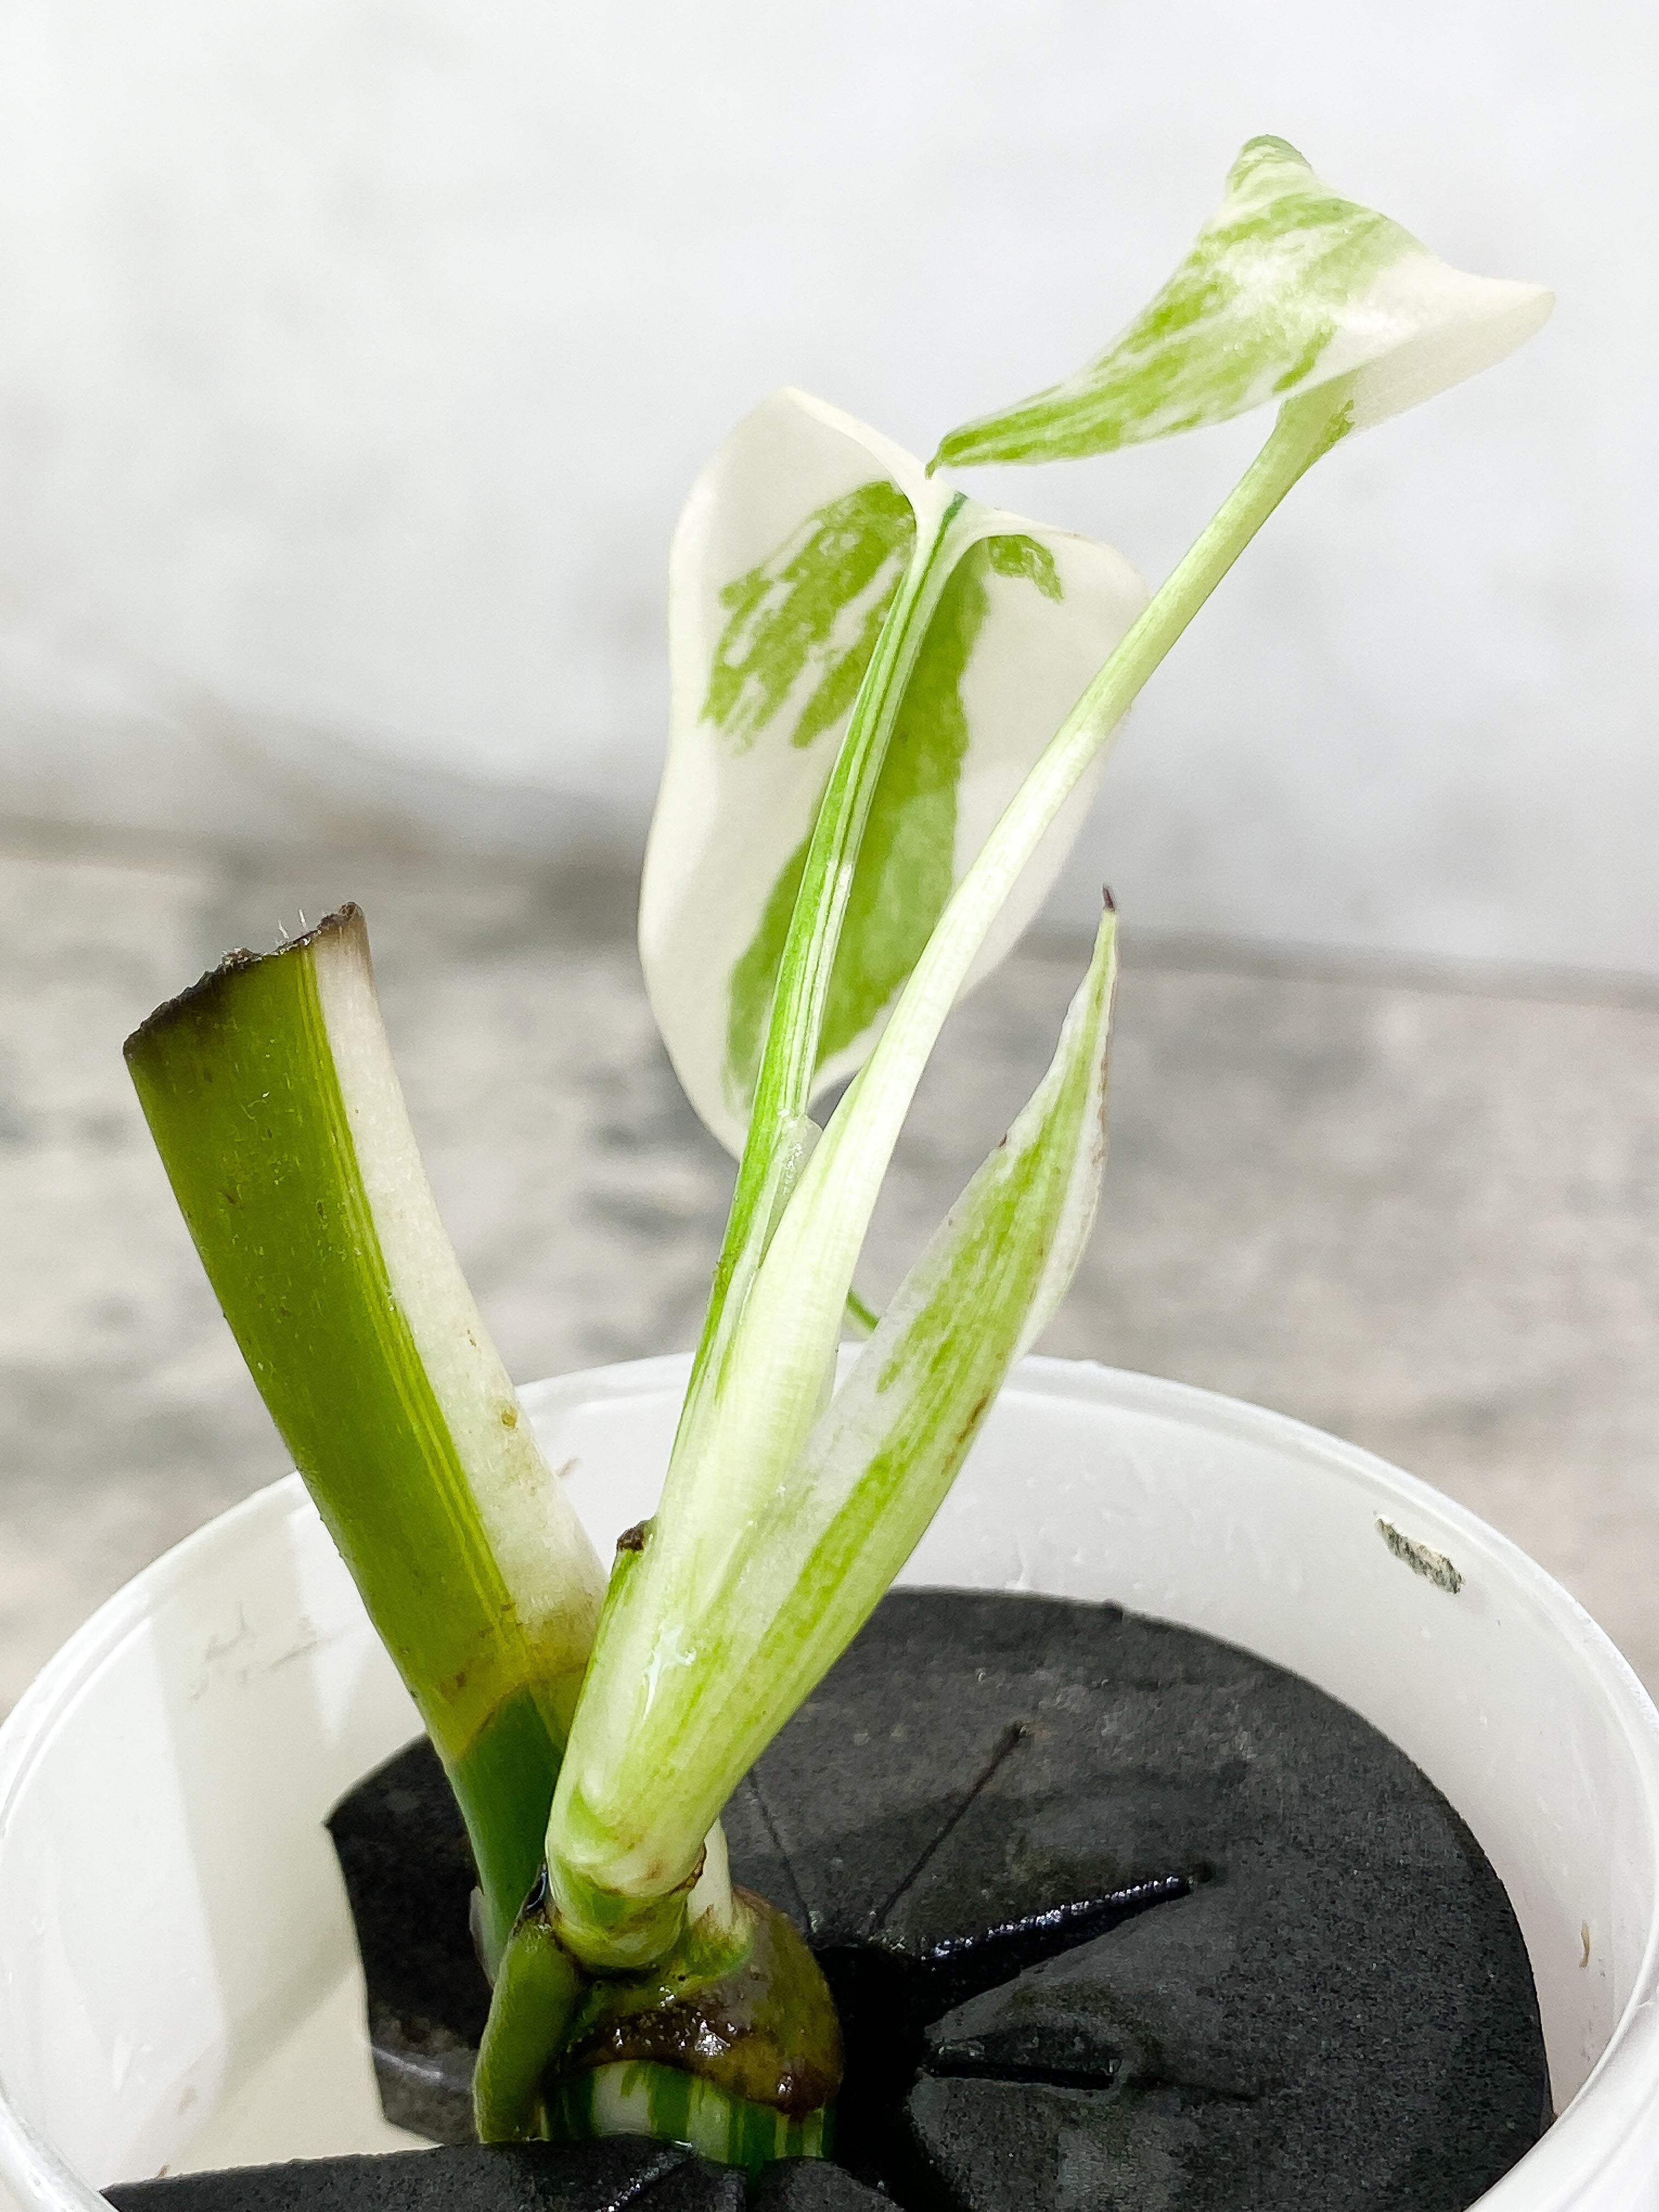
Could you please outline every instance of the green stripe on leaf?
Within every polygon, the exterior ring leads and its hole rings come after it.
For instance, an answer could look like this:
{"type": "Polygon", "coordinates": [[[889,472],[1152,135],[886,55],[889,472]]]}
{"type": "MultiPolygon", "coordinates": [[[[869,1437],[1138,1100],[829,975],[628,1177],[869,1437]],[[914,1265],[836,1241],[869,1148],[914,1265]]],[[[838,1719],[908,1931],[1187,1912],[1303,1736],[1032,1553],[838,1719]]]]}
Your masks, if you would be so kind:
{"type": "Polygon", "coordinates": [[[848,714],[915,540],[915,517],[898,485],[884,477],[816,508],[772,556],[721,588],[719,597],[729,617],[713,659],[702,715],[744,750],[777,720],[805,678],[811,687],[795,714],[789,742],[805,748],[848,714]]]}

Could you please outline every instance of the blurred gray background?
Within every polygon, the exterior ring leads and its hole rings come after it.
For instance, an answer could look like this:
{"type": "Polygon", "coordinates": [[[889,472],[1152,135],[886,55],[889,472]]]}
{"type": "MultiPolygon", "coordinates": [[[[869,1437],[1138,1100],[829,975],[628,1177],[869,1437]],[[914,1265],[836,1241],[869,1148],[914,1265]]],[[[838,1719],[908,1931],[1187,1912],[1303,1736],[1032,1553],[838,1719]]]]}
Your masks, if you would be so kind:
{"type": "MultiPolygon", "coordinates": [[[[1659,905],[1652,374],[1659,211],[1650,10],[1407,0],[1383,14],[1294,0],[1250,9],[712,0],[701,9],[317,0],[209,9],[198,0],[11,0],[0,34],[0,1710],[71,1626],[140,1563],[284,1464],[198,1273],[126,1088],[118,1042],[149,1008],[218,956],[356,895],[368,908],[395,1045],[445,1212],[510,1365],[521,1378],[688,1342],[731,1182],[656,1048],[630,945],[632,882],[663,741],[663,561],[678,501],[708,449],[773,385],[800,382],[921,449],[951,422],[1075,367],[1167,273],[1249,134],[1288,135],[1337,187],[1385,208],[1462,266],[1554,284],[1556,322],[1503,369],[1336,454],[1300,491],[1148,692],[1042,927],[959,1018],[917,1112],[866,1272],[878,1297],[1018,1103],[1048,1052],[1104,876],[1120,896],[1126,946],[1103,1225],[1048,1348],[1177,1376],[1276,1406],[1356,1437],[1473,1503],[1561,1575],[1659,1684],[1659,905]]],[[[1157,580],[1208,514],[1266,426],[1255,421],[1107,464],[984,477],[987,495],[1109,538],[1157,580]]]]}

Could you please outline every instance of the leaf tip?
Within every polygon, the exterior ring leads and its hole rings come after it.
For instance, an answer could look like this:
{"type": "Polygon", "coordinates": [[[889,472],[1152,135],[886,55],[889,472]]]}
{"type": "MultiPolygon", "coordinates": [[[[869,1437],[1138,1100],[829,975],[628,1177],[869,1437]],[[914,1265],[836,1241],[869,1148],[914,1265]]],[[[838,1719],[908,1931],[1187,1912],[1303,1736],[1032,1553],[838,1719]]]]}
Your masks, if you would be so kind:
{"type": "Polygon", "coordinates": [[[1292,167],[1313,174],[1311,167],[1298,149],[1287,140],[1274,134],[1255,134],[1244,143],[1228,172],[1225,189],[1235,193],[1263,169],[1292,167]]]}

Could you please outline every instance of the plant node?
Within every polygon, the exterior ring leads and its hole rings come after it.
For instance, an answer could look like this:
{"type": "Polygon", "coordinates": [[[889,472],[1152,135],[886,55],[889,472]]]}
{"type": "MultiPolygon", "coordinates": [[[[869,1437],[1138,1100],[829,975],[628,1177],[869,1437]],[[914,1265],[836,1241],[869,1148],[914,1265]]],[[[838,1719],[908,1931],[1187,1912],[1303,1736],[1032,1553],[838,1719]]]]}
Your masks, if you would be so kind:
{"type": "Polygon", "coordinates": [[[705,2155],[744,2166],[823,2151],[842,2071],[842,2041],[836,2008],[817,1960],[791,1922],[762,1897],[743,1889],[730,1891],[725,1910],[685,1919],[683,1897],[657,1902],[680,1905],[681,1933],[666,1954],[635,1971],[595,1972],[567,1948],[550,1886],[544,1881],[525,1908],[504,1958],[476,2084],[477,2129],[483,2139],[578,2141],[624,2132],[684,2142],[705,2155]]]}

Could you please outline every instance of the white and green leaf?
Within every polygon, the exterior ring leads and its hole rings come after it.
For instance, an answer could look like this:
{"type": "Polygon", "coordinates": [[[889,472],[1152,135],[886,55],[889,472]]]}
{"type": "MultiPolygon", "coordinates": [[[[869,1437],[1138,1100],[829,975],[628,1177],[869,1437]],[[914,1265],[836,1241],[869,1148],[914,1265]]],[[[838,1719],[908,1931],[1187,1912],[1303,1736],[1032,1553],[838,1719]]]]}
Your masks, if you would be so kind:
{"type": "MultiPolygon", "coordinates": [[[[891,609],[915,614],[918,633],[876,671],[896,687],[893,722],[849,879],[817,1041],[814,1091],[844,1079],[865,1057],[951,891],[1050,734],[1145,602],[1139,577],[1110,548],[969,501],[929,480],[918,461],[866,426],[802,392],[772,396],[728,440],[695,486],[677,534],[671,567],[671,743],[641,887],[641,945],[648,990],[672,1058],[698,1112],[734,1152],[741,1146],[781,962],[821,799],[891,609]]],[[[1007,904],[971,981],[1001,958],[1047,892],[1088,803],[1084,790],[1007,904]]]]}
{"type": "Polygon", "coordinates": [[[1093,454],[1218,422],[1339,377],[1352,375],[1350,428],[1364,428],[1410,407],[1505,357],[1547,319],[1553,295],[1536,285],[1471,276],[1449,267],[1390,218],[1332,192],[1285,141],[1265,136],[1247,143],[1228,175],[1221,206],[1168,283],[1108,349],[1077,374],[1022,402],[955,429],[941,443],[938,459],[956,465],[1055,459],[1093,454]]]}
{"type": "Polygon", "coordinates": [[[1003,1141],[975,1176],[902,1285],[836,1395],[823,1403],[834,1352],[835,1276],[844,1268],[871,1163],[844,1154],[842,1178],[858,1186],[852,1205],[807,1170],[763,1267],[690,1480],[671,1480],[644,1548],[613,1586],[549,1826],[549,1860],[601,1890],[644,1897],[684,1876],[707,1827],[749,1764],[856,1632],[937,1511],[1008,1369],[1042,1328],[1073,1278],[1092,1221],[1104,1151],[1105,1054],[1115,973],[1115,921],[1109,912],[1048,1074],[1003,1141]],[[641,1774],[673,1774],[674,1792],[641,1790],[641,1774]]]}

